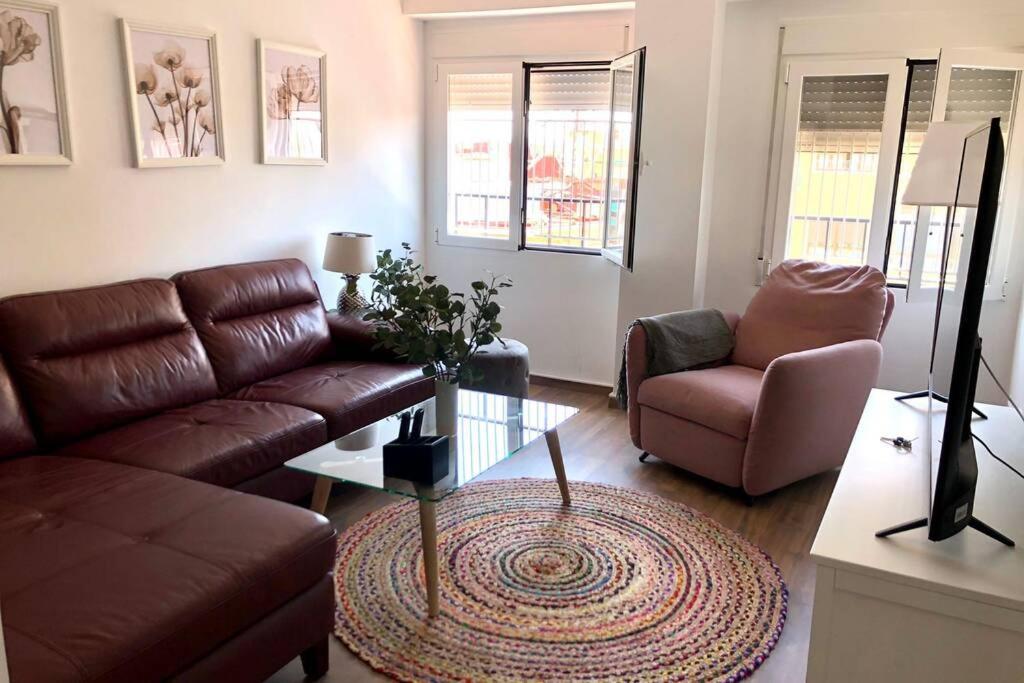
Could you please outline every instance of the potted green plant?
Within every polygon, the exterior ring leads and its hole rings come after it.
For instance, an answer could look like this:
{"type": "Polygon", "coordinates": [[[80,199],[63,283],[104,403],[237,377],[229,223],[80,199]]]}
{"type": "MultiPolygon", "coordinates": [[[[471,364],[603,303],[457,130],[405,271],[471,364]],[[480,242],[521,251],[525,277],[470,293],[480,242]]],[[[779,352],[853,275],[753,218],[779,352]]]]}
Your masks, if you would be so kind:
{"type": "Polygon", "coordinates": [[[378,345],[415,364],[421,364],[425,375],[434,377],[438,411],[438,431],[454,434],[457,393],[460,381],[470,379],[475,370],[468,364],[481,347],[500,339],[501,324],[497,321],[502,308],[495,300],[501,289],[513,286],[511,280],[503,276],[492,276],[489,281],[480,280],[471,283],[469,293],[454,292],[439,282],[436,276],[425,274],[422,265],[414,261],[411,246],[403,242],[403,254],[395,256],[390,249],[378,253],[376,270],[369,276],[373,282],[369,312],[364,315],[364,320],[377,322],[375,335],[378,345]]]}

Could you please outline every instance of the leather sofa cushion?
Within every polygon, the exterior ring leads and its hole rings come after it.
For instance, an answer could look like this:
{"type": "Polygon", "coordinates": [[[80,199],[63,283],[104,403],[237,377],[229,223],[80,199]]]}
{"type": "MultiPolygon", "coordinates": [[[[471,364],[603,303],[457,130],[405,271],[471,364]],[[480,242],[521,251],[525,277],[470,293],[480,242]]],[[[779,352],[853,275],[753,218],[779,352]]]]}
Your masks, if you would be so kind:
{"type": "Polygon", "coordinates": [[[187,319],[172,282],[150,279],[83,289],[14,296],[0,301],[0,345],[41,439],[46,444],[62,443],[170,409],[215,397],[217,389],[213,371],[197,335],[187,319]]]}
{"type": "Polygon", "coordinates": [[[234,487],[278,467],[287,460],[314,449],[327,441],[326,423],[320,415],[295,406],[271,403],[222,400],[217,399],[170,411],[77,442],[59,451],[59,455],[105,460],[173,474],[225,487],[234,487]]]}
{"type": "Polygon", "coordinates": [[[406,364],[351,361],[335,361],[293,371],[252,385],[235,392],[231,397],[242,400],[271,401],[299,406],[323,415],[327,421],[329,439],[338,438],[408,407],[433,395],[433,380],[424,376],[420,368],[406,364]]]}
{"type": "Polygon", "coordinates": [[[28,452],[36,448],[36,441],[29,425],[26,413],[7,370],[2,358],[0,358],[0,460],[22,453],[28,452]]]}
{"type": "Polygon", "coordinates": [[[810,261],[787,260],[774,269],[769,277],[752,299],[735,332],[736,342],[732,357],[734,363],[763,370],[775,359],[786,354],[861,339],[879,339],[888,306],[888,297],[885,277],[879,270],[870,266],[836,266],[810,261]]]}
{"type": "Polygon", "coordinates": [[[751,422],[760,392],[763,372],[735,364],[721,367],[662,375],[650,378],[641,383],[638,396],[639,404],[701,425],[741,440],[748,439],[751,422]]]}
{"type": "Polygon", "coordinates": [[[300,508],[157,472],[110,463],[53,456],[30,456],[0,463],[0,598],[11,678],[16,681],[161,681],[204,656],[228,638],[258,621],[319,582],[330,571],[334,550],[334,531],[326,519],[300,508]]]}
{"type": "Polygon", "coordinates": [[[332,355],[333,348],[325,312],[317,287],[304,263],[296,259],[231,265],[179,273],[174,278],[189,317],[197,329],[213,365],[221,391],[226,394],[243,386],[327,359],[332,355]]]}

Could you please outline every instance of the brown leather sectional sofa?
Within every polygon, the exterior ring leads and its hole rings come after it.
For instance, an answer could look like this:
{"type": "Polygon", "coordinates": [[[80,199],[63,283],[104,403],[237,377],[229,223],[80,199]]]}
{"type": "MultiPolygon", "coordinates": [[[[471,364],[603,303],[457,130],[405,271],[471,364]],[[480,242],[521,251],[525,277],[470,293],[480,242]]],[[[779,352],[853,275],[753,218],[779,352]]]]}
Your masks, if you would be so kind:
{"type": "Polygon", "coordinates": [[[288,503],[309,494],[313,481],[281,467],[286,460],[429,396],[433,387],[418,369],[377,353],[363,324],[326,314],[314,281],[300,260],[283,260],[227,266],[182,273],[169,280],[149,279],[92,288],[15,296],[0,300],[0,605],[12,681],[246,681],[263,679],[300,654],[307,673],[316,676],[327,671],[327,640],[333,624],[334,601],[331,574],[335,533],[326,519],[288,503]]]}

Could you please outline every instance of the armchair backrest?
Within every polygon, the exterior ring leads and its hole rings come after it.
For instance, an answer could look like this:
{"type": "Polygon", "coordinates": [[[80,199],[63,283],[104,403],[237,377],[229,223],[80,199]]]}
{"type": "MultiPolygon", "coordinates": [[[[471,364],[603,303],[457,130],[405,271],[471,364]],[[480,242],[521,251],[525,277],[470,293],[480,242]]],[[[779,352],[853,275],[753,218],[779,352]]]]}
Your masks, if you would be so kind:
{"type": "Polygon", "coordinates": [[[732,359],[734,363],[763,370],[776,358],[785,354],[861,339],[879,339],[890,314],[891,298],[887,290],[885,276],[872,266],[837,266],[811,261],[787,260],[776,267],[751,301],[736,330],[736,343],[732,359]]]}

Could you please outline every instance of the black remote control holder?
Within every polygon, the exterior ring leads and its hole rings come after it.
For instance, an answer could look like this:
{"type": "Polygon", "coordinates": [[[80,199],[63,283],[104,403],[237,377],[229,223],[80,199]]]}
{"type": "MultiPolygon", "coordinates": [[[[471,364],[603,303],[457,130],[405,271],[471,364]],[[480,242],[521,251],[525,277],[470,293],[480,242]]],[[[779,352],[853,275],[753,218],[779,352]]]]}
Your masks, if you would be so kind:
{"type": "Polygon", "coordinates": [[[439,436],[427,436],[403,442],[396,440],[383,445],[383,466],[384,476],[401,479],[423,484],[434,484],[449,475],[449,438],[445,435],[439,436]]]}

